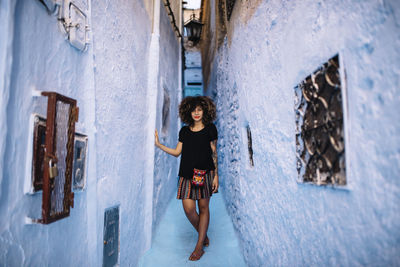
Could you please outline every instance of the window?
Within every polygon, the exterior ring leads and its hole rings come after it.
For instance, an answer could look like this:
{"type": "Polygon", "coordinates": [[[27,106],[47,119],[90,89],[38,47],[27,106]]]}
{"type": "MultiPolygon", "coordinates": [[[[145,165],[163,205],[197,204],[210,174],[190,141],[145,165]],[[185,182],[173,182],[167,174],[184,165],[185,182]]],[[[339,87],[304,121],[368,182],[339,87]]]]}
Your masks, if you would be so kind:
{"type": "Polygon", "coordinates": [[[253,155],[252,142],[251,130],[249,125],[248,124],[246,128],[247,132],[248,145],[248,149],[250,165],[252,167],[254,167],[253,155]]]}
{"type": "MultiPolygon", "coordinates": [[[[48,97],[47,114],[47,120],[45,124],[45,132],[43,132],[43,120],[38,122],[37,133],[34,144],[37,146],[33,161],[33,168],[35,173],[40,172],[42,179],[42,217],[38,222],[47,224],[69,216],[71,206],[72,208],[74,196],[71,190],[71,186],[73,155],[74,139],[75,123],[78,118],[78,109],[76,106],[76,100],[64,96],[53,92],[43,92],[42,95],[48,97]],[[39,152],[43,146],[42,139],[45,138],[43,152],[39,152]]],[[[39,180],[33,183],[40,184],[39,180]]]]}
{"type": "Polygon", "coordinates": [[[33,192],[41,191],[43,187],[43,166],[45,146],[46,126],[46,119],[38,115],[35,115],[34,120],[33,143],[33,147],[32,178],[33,192]]]}
{"type": "Polygon", "coordinates": [[[162,111],[162,132],[165,136],[168,132],[168,131],[170,120],[170,106],[171,102],[168,89],[167,90],[164,86],[164,95],[162,111]]]}
{"type": "Polygon", "coordinates": [[[339,71],[339,56],[336,55],[310,75],[295,87],[296,147],[298,179],[302,182],[307,182],[319,185],[346,185],[345,164],[345,156],[342,95],[342,90],[339,71]]]}

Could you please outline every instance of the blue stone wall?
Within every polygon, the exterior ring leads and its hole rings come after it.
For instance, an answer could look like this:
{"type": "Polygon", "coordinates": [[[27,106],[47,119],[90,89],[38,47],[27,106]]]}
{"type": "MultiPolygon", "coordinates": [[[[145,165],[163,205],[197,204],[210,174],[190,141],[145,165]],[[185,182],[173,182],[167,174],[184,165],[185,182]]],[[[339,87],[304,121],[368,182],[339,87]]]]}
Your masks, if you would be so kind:
{"type": "MultiPolygon", "coordinates": [[[[249,266],[395,266],[400,264],[400,199],[398,179],[400,175],[400,100],[399,96],[400,60],[400,6],[398,1],[246,1],[236,1],[232,16],[227,28],[228,35],[212,60],[212,69],[206,94],[214,97],[218,105],[219,154],[221,186],[228,210],[240,237],[244,255],[249,266]],[[345,72],[345,83],[347,103],[345,117],[347,176],[348,185],[342,188],[322,187],[296,182],[294,87],[337,52],[342,59],[345,72]],[[251,127],[255,167],[250,166],[248,155],[246,125],[251,127]]],[[[215,19],[214,10],[210,21],[215,19]]],[[[210,7],[216,6],[211,0],[210,7]]]]}
{"type": "Polygon", "coordinates": [[[133,261],[143,252],[148,233],[144,228],[145,214],[145,195],[150,193],[145,190],[146,179],[144,173],[147,150],[144,145],[146,138],[146,132],[142,126],[146,124],[147,110],[146,106],[147,68],[148,60],[151,31],[151,19],[148,15],[141,1],[100,1],[92,4],[95,97],[96,121],[96,173],[97,205],[96,224],[97,230],[96,241],[98,251],[102,253],[104,210],[110,206],[120,205],[120,265],[127,265],[133,261]]]}
{"type": "MultiPolygon", "coordinates": [[[[157,103],[156,114],[156,127],[158,130],[161,143],[171,148],[175,148],[178,142],[178,134],[181,124],[178,115],[178,108],[181,98],[181,76],[179,75],[180,67],[179,60],[181,51],[179,47],[180,43],[175,32],[171,30],[170,19],[164,9],[163,5],[161,0],[160,25],[160,47],[159,62],[160,70],[159,70],[157,103]],[[170,110],[164,120],[164,132],[163,129],[163,108],[170,110]],[[164,103],[164,98],[168,98],[169,102],[164,103]]],[[[153,210],[153,233],[162,218],[171,199],[175,197],[177,185],[179,160],[176,158],[156,148],[154,163],[153,210]]]]}
{"type": "MultiPolygon", "coordinates": [[[[171,137],[169,142],[173,143],[178,133],[178,126],[174,116],[179,96],[179,43],[175,36],[163,6],[159,6],[162,19],[159,46],[163,48],[160,72],[154,74],[149,66],[150,45],[152,33],[152,9],[146,1],[92,1],[86,10],[90,23],[90,44],[87,51],[81,52],[70,45],[61,31],[56,16],[49,15],[40,1],[1,1],[0,6],[1,37],[0,46],[0,94],[0,127],[0,214],[0,266],[101,266],[103,258],[103,229],[105,209],[117,205],[120,211],[119,242],[119,265],[124,266],[135,266],[139,258],[150,245],[153,221],[156,226],[175,187],[175,183],[145,175],[145,164],[153,161],[154,147],[144,145],[146,140],[153,138],[154,125],[148,124],[148,114],[161,112],[160,108],[148,102],[148,77],[156,75],[163,79],[170,90],[171,102],[171,121],[168,130],[171,137]],[[37,96],[41,91],[55,91],[77,100],[80,111],[76,131],[88,135],[88,145],[86,187],[82,192],[75,192],[74,206],[69,217],[48,225],[32,223],[31,218],[41,218],[42,193],[31,193],[32,141],[32,114],[37,113],[46,116],[47,98],[37,96]],[[158,187],[153,193],[153,181],[158,187]],[[148,209],[154,209],[154,219],[148,209]],[[152,134],[148,135],[149,126],[152,134]]],[[[157,172],[175,174],[177,161],[169,158],[157,164],[157,172]]]]}

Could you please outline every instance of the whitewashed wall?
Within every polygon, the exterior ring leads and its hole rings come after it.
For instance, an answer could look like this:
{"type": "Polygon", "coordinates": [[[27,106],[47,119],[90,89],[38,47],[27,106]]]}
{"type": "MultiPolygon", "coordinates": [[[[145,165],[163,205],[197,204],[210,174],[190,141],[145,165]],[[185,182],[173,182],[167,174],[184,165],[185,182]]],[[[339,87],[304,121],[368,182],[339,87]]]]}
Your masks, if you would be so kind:
{"type": "Polygon", "coordinates": [[[218,106],[218,122],[220,158],[220,178],[226,203],[240,237],[244,254],[249,266],[395,266],[400,264],[400,196],[399,192],[400,162],[400,51],[400,5],[398,1],[237,1],[231,19],[225,44],[216,53],[207,93],[215,98],[218,106]],[[345,121],[347,126],[346,155],[348,159],[347,174],[348,186],[341,189],[301,184],[296,182],[294,94],[295,86],[336,53],[342,58],[346,74],[348,111],[345,121]],[[246,128],[248,124],[252,132],[255,167],[250,167],[248,157],[246,128]]]}
{"type": "MultiPolygon", "coordinates": [[[[156,115],[156,127],[159,133],[160,142],[169,147],[175,148],[178,141],[178,134],[181,124],[178,115],[178,106],[182,98],[181,77],[179,73],[181,70],[181,62],[179,62],[181,55],[181,50],[178,44],[177,33],[170,30],[170,19],[165,12],[161,12],[160,17],[160,52],[158,61],[159,65],[158,88],[156,115]],[[169,115],[166,116],[165,131],[163,131],[163,108],[169,108],[169,115]],[[164,107],[164,94],[168,95],[170,102],[164,107]],[[176,44],[174,47],[170,44],[176,44]]],[[[159,149],[156,148],[154,162],[154,184],[153,189],[154,193],[153,202],[153,233],[158,225],[170,201],[170,199],[176,197],[176,193],[178,174],[178,167],[179,159],[167,154],[159,149]]]]}
{"type": "MultiPolygon", "coordinates": [[[[145,145],[144,141],[154,137],[148,135],[147,114],[149,110],[160,111],[147,100],[148,88],[148,76],[157,75],[168,81],[172,75],[171,95],[175,100],[179,92],[177,84],[179,73],[179,52],[165,57],[169,70],[150,74],[148,66],[152,28],[152,14],[143,1],[92,1],[88,13],[91,29],[91,43],[87,51],[83,53],[72,47],[64,38],[57,23],[57,18],[48,14],[40,1],[22,1],[4,1],[0,3],[1,17],[0,48],[1,76],[0,99],[1,109],[0,124],[2,128],[0,136],[0,214],[0,266],[98,266],[102,265],[104,209],[118,204],[120,208],[120,253],[119,262],[121,266],[135,266],[139,258],[150,244],[153,219],[145,208],[150,207],[158,210],[154,223],[162,217],[164,203],[169,201],[175,184],[162,184],[160,189],[168,193],[156,195],[153,203],[153,190],[147,190],[146,183],[153,180],[153,175],[146,177],[145,167],[147,161],[154,162],[151,158],[154,147],[145,145]],[[69,217],[48,225],[30,224],[27,217],[40,218],[42,193],[28,194],[31,167],[29,149],[31,114],[35,112],[46,116],[46,97],[32,97],[33,90],[46,91],[55,91],[78,100],[80,112],[75,131],[89,135],[87,181],[85,191],[75,193],[75,205],[69,217]],[[143,226],[149,221],[150,227],[143,226]],[[147,205],[148,198],[152,204],[147,205]]],[[[164,46],[166,51],[176,51],[180,48],[177,39],[165,36],[174,36],[172,28],[167,20],[164,7],[159,5],[163,26],[160,30],[162,34],[159,45],[164,46]]],[[[176,161],[168,160],[157,167],[168,171],[176,168],[176,161]]],[[[170,123],[170,136],[177,136],[178,125],[170,123]]]]}

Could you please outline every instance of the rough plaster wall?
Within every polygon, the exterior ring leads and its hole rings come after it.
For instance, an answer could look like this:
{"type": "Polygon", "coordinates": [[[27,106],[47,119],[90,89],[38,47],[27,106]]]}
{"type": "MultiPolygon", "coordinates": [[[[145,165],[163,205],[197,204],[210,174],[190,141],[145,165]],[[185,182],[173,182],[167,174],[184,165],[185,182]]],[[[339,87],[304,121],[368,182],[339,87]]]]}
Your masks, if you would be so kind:
{"type": "Polygon", "coordinates": [[[56,18],[48,15],[42,4],[38,1],[17,1],[15,9],[15,17],[12,9],[8,15],[13,17],[15,27],[5,34],[13,39],[12,50],[12,73],[2,73],[10,81],[10,93],[6,111],[7,134],[5,156],[1,156],[0,160],[4,161],[3,178],[0,206],[2,217],[0,224],[0,265],[7,266],[37,266],[54,265],[62,262],[71,266],[75,264],[86,265],[94,264],[88,256],[91,252],[88,243],[89,229],[94,227],[89,226],[87,216],[87,203],[91,202],[87,194],[78,192],[75,196],[75,207],[72,211],[70,217],[49,225],[28,224],[25,217],[40,218],[42,193],[37,193],[33,195],[26,194],[25,185],[30,182],[31,155],[27,154],[29,141],[32,137],[29,128],[31,123],[30,116],[34,111],[46,116],[46,99],[42,97],[32,97],[32,90],[47,91],[55,91],[73,98],[77,99],[80,108],[80,121],[76,126],[77,131],[89,134],[89,138],[93,137],[87,127],[91,125],[93,116],[87,114],[93,112],[90,102],[93,89],[92,62],[91,52],[81,53],[68,44],[59,30],[56,18]],[[67,248],[69,253],[64,253],[67,248]]]}
{"type": "Polygon", "coordinates": [[[317,265],[364,266],[396,266],[400,264],[400,206],[400,187],[398,179],[400,175],[400,105],[399,88],[400,5],[398,1],[351,1],[270,1],[262,3],[245,25],[238,16],[242,10],[238,1],[231,19],[233,30],[230,39],[217,53],[213,63],[214,70],[210,79],[208,94],[214,96],[218,104],[218,117],[221,184],[229,211],[240,236],[246,261],[251,266],[313,266],[317,265]],[[348,187],[338,189],[296,183],[294,102],[293,87],[338,51],[343,60],[347,78],[348,113],[345,120],[348,137],[346,141],[347,173],[348,187]],[[254,168],[249,166],[245,128],[247,124],[251,126],[254,152],[254,168]]]}
{"type": "MultiPolygon", "coordinates": [[[[4,155],[5,149],[5,145],[7,129],[6,118],[6,111],[7,105],[9,98],[9,91],[11,71],[12,56],[12,44],[14,28],[14,19],[15,2],[7,1],[2,1],[0,4],[0,35],[2,36],[0,39],[0,108],[0,130],[1,128],[0,137],[0,188],[2,183],[3,177],[3,162],[2,160],[4,155]]],[[[0,191],[0,198],[1,196],[1,189],[0,191]]]]}
{"type": "MultiPolygon", "coordinates": [[[[178,61],[180,58],[179,51],[180,42],[177,37],[171,26],[170,20],[164,8],[161,6],[160,19],[160,36],[159,79],[159,86],[157,100],[156,128],[158,129],[160,142],[168,147],[175,148],[178,141],[178,127],[180,123],[178,116],[179,94],[181,94],[179,84],[179,70],[178,61]],[[169,112],[169,123],[166,133],[162,133],[162,113],[164,98],[164,88],[167,91],[170,99],[169,112]]],[[[174,157],[156,148],[154,164],[153,207],[153,231],[155,230],[164,214],[168,204],[176,192],[176,188],[178,173],[178,167],[177,169],[178,160],[174,157]]]]}
{"type": "Polygon", "coordinates": [[[151,32],[151,21],[145,9],[143,1],[96,1],[92,8],[94,41],[95,84],[96,90],[97,165],[98,193],[97,226],[99,230],[97,238],[98,249],[102,254],[102,241],[104,217],[104,210],[110,206],[120,205],[120,262],[121,266],[135,265],[144,248],[144,241],[150,233],[144,230],[144,196],[151,193],[145,191],[144,165],[146,158],[146,150],[144,146],[147,132],[142,128],[146,123],[146,107],[142,104],[146,102],[147,76],[148,51],[151,32]]]}
{"type": "MultiPolygon", "coordinates": [[[[0,124],[5,126],[0,137],[0,146],[5,152],[0,151],[1,177],[0,211],[2,215],[0,222],[0,266],[54,266],[60,264],[64,266],[101,266],[103,251],[103,236],[104,208],[120,204],[120,265],[125,266],[134,266],[145,248],[144,241],[151,235],[151,231],[144,231],[144,196],[153,192],[143,192],[145,180],[143,167],[147,159],[143,145],[146,133],[143,129],[146,121],[146,98],[148,71],[147,66],[151,28],[151,19],[146,11],[144,1],[104,1],[92,3],[94,8],[87,12],[90,21],[92,42],[87,52],[82,53],[71,46],[60,31],[56,17],[50,16],[39,1],[18,1],[15,7],[1,1],[1,30],[8,38],[1,38],[0,47],[2,65],[0,74],[2,78],[0,103],[3,111],[0,124]],[[30,224],[26,217],[40,218],[42,193],[29,194],[31,160],[29,152],[31,136],[29,130],[32,123],[29,118],[33,112],[46,116],[46,97],[32,97],[33,90],[44,91],[55,91],[78,100],[80,112],[75,131],[89,135],[87,178],[85,191],[75,193],[75,205],[69,217],[48,225],[30,224]]],[[[178,84],[177,43],[168,22],[164,27],[161,44],[167,46],[166,51],[175,53],[164,57],[162,73],[173,95],[178,84]]],[[[162,214],[165,196],[161,192],[157,197],[155,207],[160,206],[158,217],[162,214]]],[[[169,160],[158,167],[167,169],[176,168],[176,162],[169,160]]],[[[168,189],[158,189],[166,194],[173,190],[171,185],[160,183],[168,189]]],[[[171,122],[171,128],[176,134],[178,126],[171,122]]]]}

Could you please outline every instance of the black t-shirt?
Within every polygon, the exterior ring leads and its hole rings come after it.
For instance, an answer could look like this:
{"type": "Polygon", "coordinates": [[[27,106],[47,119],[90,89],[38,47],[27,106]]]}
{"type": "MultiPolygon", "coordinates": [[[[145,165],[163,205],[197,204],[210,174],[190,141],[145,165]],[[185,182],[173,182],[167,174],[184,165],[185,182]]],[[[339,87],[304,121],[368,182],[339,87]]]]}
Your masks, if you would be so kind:
{"type": "Polygon", "coordinates": [[[188,126],[182,127],[179,133],[179,141],[182,142],[182,150],[180,166],[179,173],[179,177],[192,178],[193,174],[193,169],[195,168],[203,170],[214,170],[215,168],[212,157],[212,152],[210,142],[217,139],[218,135],[216,127],[213,123],[211,123],[198,132],[192,132],[188,126]]]}

